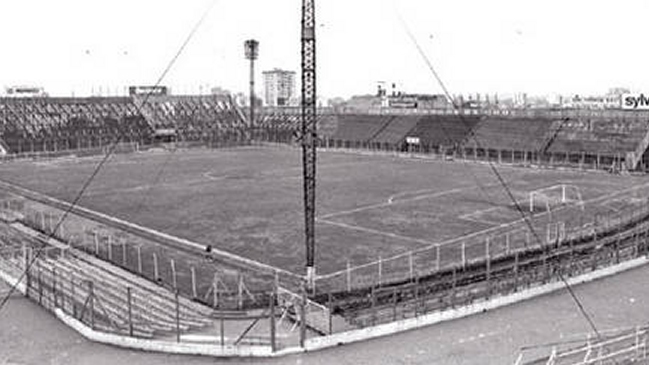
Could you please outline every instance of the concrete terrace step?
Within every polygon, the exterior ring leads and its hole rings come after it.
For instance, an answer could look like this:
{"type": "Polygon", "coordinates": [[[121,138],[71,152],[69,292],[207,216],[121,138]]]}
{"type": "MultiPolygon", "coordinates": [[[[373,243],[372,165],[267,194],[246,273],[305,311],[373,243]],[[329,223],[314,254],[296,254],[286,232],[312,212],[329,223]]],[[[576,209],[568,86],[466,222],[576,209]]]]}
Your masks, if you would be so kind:
{"type": "MultiPolygon", "coordinates": [[[[132,294],[132,308],[136,317],[141,317],[149,322],[162,324],[165,328],[156,328],[160,330],[166,330],[175,323],[169,318],[174,318],[175,314],[167,313],[166,312],[152,311],[150,307],[151,302],[142,298],[138,299],[137,291],[135,289],[132,294]],[[147,303],[143,306],[141,303],[147,303]]],[[[111,284],[107,281],[90,276],[80,278],[85,280],[90,279],[95,283],[95,292],[96,294],[105,298],[111,303],[115,304],[117,308],[125,309],[127,305],[126,300],[126,288],[118,287],[113,285],[111,290],[111,284]]],[[[74,270],[74,266],[66,268],[69,270],[74,270]]]]}
{"type": "MultiPolygon", "coordinates": [[[[72,273],[68,272],[53,264],[53,261],[43,261],[38,262],[41,267],[40,280],[37,273],[32,274],[32,290],[36,289],[40,291],[36,286],[39,280],[44,287],[43,292],[47,295],[52,295],[48,291],[54,287],[54,279],[52,275],[52,269],[56,269],[56,286],[57,298],[66,298],[61,300],[58,306],[64,306],[68,305],[71,297],[77,308],[82,308],[89,293],[87,287],[80,285],[75,285],[74,289],[68,284],[71,278],[76,277],[81,282],[84,278],[72,273]],[[68,276],[67,280],[63,273],[68,276]]],[[[95,291],[95,296],[97,300],[95,307],[95,312],[106,321],[112,324],[110,332],[121,331],[128,327],[128,319],[123,312],[124,306],[117,305],[111,302],[97,291],[95,291]]],[[[139,322],[135,315],[133,322],[136,329],[144,334],[148,333],[153,334],[154,328],[147,323],[139,322]]]]}
{"type": "MultiPolygon", "coordinates": [[[[62,273],[68,274],[68,283],[71,278],[75,278],[82,282],[88,278],[66,270],[56,265],[56,261],[50,260],[39,263],[47,269],[41,273],[41,280],[44,285],[53,285],[53,279],[51,276],[51,269],[56,269],[57,273],[57,283],[57,292],[65,294],[68,298],[73,297],[78,305],[82,305],[89,294],[88,286],[83,285],[75,285],[74,296],[69,284],[65,285],[66,280],[62,273]],[[83,298],[81,301],[75,298],[83,298]]],[[[105,311],[109,321],[117,325],[116,330],[122,330],[128,327],[128,315],[126,302],[113,294],[95,285],[93,291],[97,301],[95,308],[96,313],[103,313],[105,311]]],[[[142,312],[137,310],[137,307],[133,307],[132,318],[136,328],[142,328],[151,332],[156,331],[167,333],[175,330],[175,323],[167,323],[157,320],[153,320],[144,316],[142,312]]]]}
{"type": "MultiPolygon", "coordinates": [[[[172,309],[175,311],[175,295],[164,295],[168,291],[164,288],[156,287],[156,290],[146,290],[141,287],[139,282],[130,281],[120,276],[119,280],[123,283],[122,287],[126,290],[125,288],[130,286],[131,287],[138,288],[141,293],[148,298],[155,301],[163,308],[172,309]]],[[[75,264],[87,271],[92,272],[105,280],[110,280],[115,278],[112,272],[108,272],[101,268],[94,266],[83,260],[76,258],[70,259],[75,264]]],[[[192,314],[194,317],[201,318],[205,316],[201,313],[195,311],[193,307],[185,305],[186,299],[179,297],[182,312],[192,314]]]]}
{"type": "MultiPolygon", "coordinates": [[[[136,287],[132,292],[132,308],[135,318],[139,317],[145,319],[152,324],[155,329],[162,331],[166,331],[175,330],[176,325],[175,320],[175,304],[165,309],[160,309],[158,304],[153,305],[150,298],[141,296],[136,287]],[[152,310],[152,305],[155,310],[152,310]]],[[[95,286],[95,293],[103,298],[107,300],[119,310],[123,310],[127,307],[126,298],[126,288],[112,285],[102,279],[98,282],[97,278],[91,278],[100,284],[95,286]]],[[[195,328],[201,328],[210,323],[208,319],[187,317],[181,312],[180,324],[181,330],[186,331],[195,328]]],[[[70,265],[65,269],[69,271],[78,269],[74,265],[70,265]]],[[[121,317],[124,318],[125,314],[120,312],[121,317]]],[[[81,277],[81,279],[86,279],[86,277],[81,277]]]]}
{"type": "MultiPolygon", "coordinates": [[[[132,291],[132,305],[141,311],[143,316],[152,321],[156,321],[165,324],[173,324],[175,327],[175,303],[150,293],[142,292],[138,287],[134,287],[132,291]]],[[[69,268],[79,268],[92,277],[92,279],[102,284],[103,288],[108,290],[116,299],[124,302],[123,305],[126,305],[126,299],[127,285],[121,284],[111,280],[112,278],[109,274],[104,273],[100,270],[95,270],[91,267],[83,265],[81,261],[73,261],[71,260],[66,263],[69,268]]],[[[181,316],[180,321],[182,329],[188,329],[192,327],[203,327],[211,322],[195,315],[188,314],[181,309],[181,316]]]]}
{"type": "Polygon", "coordinates": [[[390,122],[372,138],[372,142],[387,143],[395,144],[404,140],[410,131],[414,129],[418,122],[419,117],[405,116],[395,116],[390,122]]]}
{"type": "MultiPolygon", "coordinates": [[[[17,234],[28,238],[40,245],[39,239],[43,241],[47,238],[47,244],[64,249],[67,258],[77,260],[77,265],[82,265],[89,270],[103,276],[105,280],[111,283],[117,280],[124,283],[124,288],[129,287],[139,288],[141,292],[162,299],[161,303],[175,303],[175,295],[170,291],[132,273],[81,251],[75,249],[69,250],[67,244],[61,242],[55,239],[46,237],[40,237],[38,232],[21,224],[16,225],[12,225],[10,230],[17,234]]],[[[211,309],[198,303],[192,301],[180,296],[181,313],[190,313],[195,317],[201,319],[206,317],[213,313],[211,309]]],[[[173,306],[175,312],[175,304],[173,306]]]]}

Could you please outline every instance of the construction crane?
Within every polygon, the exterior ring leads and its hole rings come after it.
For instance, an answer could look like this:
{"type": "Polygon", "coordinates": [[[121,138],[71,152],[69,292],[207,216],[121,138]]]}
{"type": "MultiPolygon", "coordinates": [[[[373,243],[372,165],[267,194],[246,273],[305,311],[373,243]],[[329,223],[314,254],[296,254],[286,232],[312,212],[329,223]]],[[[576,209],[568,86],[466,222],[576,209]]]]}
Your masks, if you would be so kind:
{"type": "Polygon", "coordinates": [[[309,288],[314,288],[316,272],[315,261],[315,209],[316,187],[316,152],[317,138],[316,115],[316,48],[315,25],[315,0],[302,0],[301,39],[301,97],[302,101],[301,130],[301,135],[303,166],[304,199],[305,217],[306,267],[306,281],[309,288]]]}

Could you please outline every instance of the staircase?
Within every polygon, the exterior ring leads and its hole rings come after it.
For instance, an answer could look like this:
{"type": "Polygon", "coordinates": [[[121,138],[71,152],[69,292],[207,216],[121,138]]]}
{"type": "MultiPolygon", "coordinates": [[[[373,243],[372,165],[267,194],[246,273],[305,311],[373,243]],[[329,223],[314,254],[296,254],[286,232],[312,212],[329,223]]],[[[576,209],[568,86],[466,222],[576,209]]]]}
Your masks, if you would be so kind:
{"type": "Polygon", "coordinates": [[[545,154],[554,141],[559,133],[563,128],[566,122],[569,121],[569,117],[561,120],[553,122],[549,129],[546,133],[544,140],[539,149],[539,153],[540,152],[545,154]]]}
{"type": "Polygon", "coordinates": [[[420,118],[405,116],[407,117],[396,116],[372,137],[372,142],[384,143],[397,144],[404,140],[409,133],[414,129],[420,118]]]}
{"type": "Polygon", "coordinates": [[[242,108],[237,105],[234,101],[232,97],[229,97],[229,101],[231,106],[234,110],[240,121],[245,125],[250,125],[250,122],[248,117],[247,114],[243,112],[242,108]]]}
{"type": "Polygon", "coordinates": [[[647,128],[644,136],[637,146],[633,152],[628,152],[626,158],[627,169],[632,170],[637,169],[639,164],[642,159],[642,157],[649,146],[649,122],[647,122],[647,128]]]}
{"type": "Polygon", "coordinates": [[[77,308],[83,308],[89,296],[93,296],[95,314],[97,327],[107,332],[125,335],[129,333],[129,328],[134,328],[136,337],[150,338],[174,334],[178,331],[187,332],[201,329],[213,323],[209,318],[210,310],[179,296],[177,305],[173,293],[145,281],[121,270],[80,253],[73,254],[69,252],[63,256],[39,258],[30,271],[31,282],[30,289],[32,297],[41,296],[43,291],[54,293],[47,299],[55,305],[74,315],[77,308]]]}

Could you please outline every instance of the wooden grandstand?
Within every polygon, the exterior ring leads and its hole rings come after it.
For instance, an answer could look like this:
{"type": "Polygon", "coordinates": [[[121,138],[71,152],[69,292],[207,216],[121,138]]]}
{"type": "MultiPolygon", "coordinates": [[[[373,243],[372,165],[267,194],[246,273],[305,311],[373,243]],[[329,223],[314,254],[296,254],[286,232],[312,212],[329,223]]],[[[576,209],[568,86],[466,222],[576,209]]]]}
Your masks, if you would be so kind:
{"type": "MultiPolygon", "coordinates": [[[[575,113],[554,113],[502,114],[458,113],[404,114],[392,113],[342,114],[323,111],[319,117],[323,121],[335,119],[335,123],[321,122],[321,145],[328,147],[443,154],[453,156],[461,155],[501,162],[509,161],[550,165],[580,167],[589,166],[596,169],[613,170],[644,170],[649,166],[646,152],[649,145],[649,120],[639,116],[630,119],[613,113],[598,116],[575,113]]],[[[293,111],[271,110],[263,114],[259,129],[267,132],[258,134],[276,142],[291,143],[299,133],[300,116],[293,111]]]]}

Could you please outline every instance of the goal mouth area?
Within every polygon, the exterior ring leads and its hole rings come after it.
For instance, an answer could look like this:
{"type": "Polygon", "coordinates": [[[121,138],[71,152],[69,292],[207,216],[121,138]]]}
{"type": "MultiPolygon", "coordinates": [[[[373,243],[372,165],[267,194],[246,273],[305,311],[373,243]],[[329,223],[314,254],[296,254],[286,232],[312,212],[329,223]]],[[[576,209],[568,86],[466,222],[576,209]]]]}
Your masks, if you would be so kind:
{"type": "Polygon", "coordinates": [[[529,192],[529,197],[528,212],[531,214],[536,214],[548,212],[567,206],[578,205],[582,207],[584,203],[582,197],[579,187],[575,185],[565,184],[559,184],[535,190],[529,192]]]}

